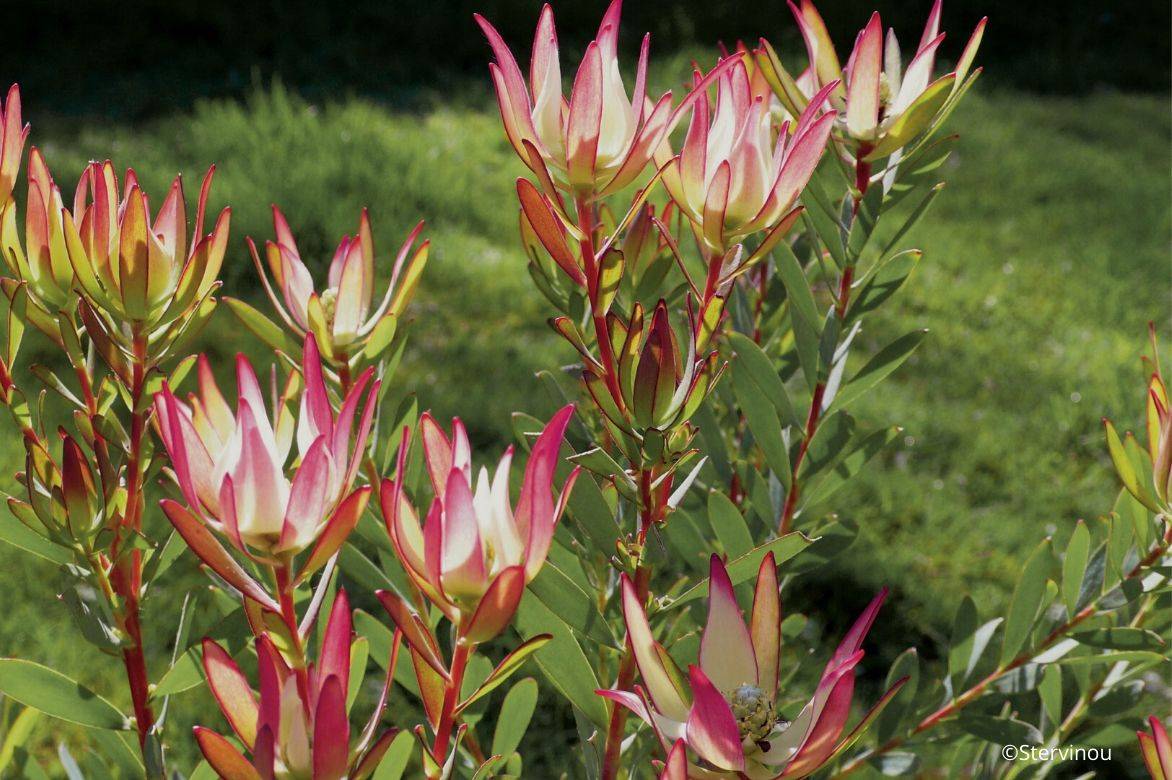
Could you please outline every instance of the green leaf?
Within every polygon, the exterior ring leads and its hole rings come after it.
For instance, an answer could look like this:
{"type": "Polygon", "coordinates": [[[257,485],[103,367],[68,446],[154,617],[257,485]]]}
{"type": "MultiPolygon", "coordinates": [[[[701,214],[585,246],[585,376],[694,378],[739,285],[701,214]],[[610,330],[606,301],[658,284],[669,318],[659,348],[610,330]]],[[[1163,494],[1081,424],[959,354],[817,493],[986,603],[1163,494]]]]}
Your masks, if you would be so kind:
{"type": "Polygon", "coordinates": [[[820,179],[825,178],[816,172],[811,178],[802,194],[802,200],[808,209],[803,213],[803,220],[817,233],[839,267],[845,267],[847,260],[842,238],[842,229],[838,221],[839,210],[831,203],[820,179]]]}
{"type": "Polygon", "coordinates": [[[591,664],[573,634],[572,629],[530,592],[525,592],[517,611],[514,624],[523,637],[530,638],[543,633],[553,634],[553,638],[546,651],[536,656],[535,661],[552,687],[577,708],[599,728],[605,729],[607,724],[607,711],[602,699],[595,692],[600,686],[591,664]]]}
{"type": "Polygon", "coordinates": [[[362,553],[353,543],[348,542],[339,550],[339,563],[342,570],[365,590],[372,591],[383,589],[391,589],[396,586],[379,567],[362,553]]]}
{"type": "Polygon", "coordinates": [[[396,735],[370,780],[400,780],[406,768],[415,744],[415,736],[410,730],[404,730],[396,735]]]}
{"type": "Polygon", "coordinates": [[[55,544],[45,537],[23,524],[9,513],[0,511],[0,540],[61,566],[73,563],[73,556],[68,549],[55,544]]]}
{"type": "Polygon", "coordinates": [[[525,678],[516,683],[509,691],[501,706],[492,741],[491,754],[506,756],[512,753],[517,749],[535,711],[538,695],[538,687],[534,678],[525,678]]]}
{"type": "Polygon", "coordinates": [[[590,544],[597,550],[610,554],[613,550],[614,541],[621,533],[614,519],[614,515],[593,476],[584,473],[579,476],[570,495],[567,509],[570,516],[581,528],[590,544]]]}
{"type": "Polygon", "coordinates": [[[1013,594],[1006,620],[1001,652],[1000,663],[1005,665],[1012,661],[1023,648],[1040,610],[1046,590],[1046,584],[1052,561],[1050,542],[1048,538],[1041,542],[1025,562],[1022,575],[1018,582],[1013,594]]]}
{"type": "Polygon", "coordinates": [[[1137,650],[1160,651],[1166,644],[1163,638],[1153,631],[1140,628],[1128,627],[1119,627],[1115,628],[1103,628],[1075,633],[1070,636],[1080,643],[1091,647],[1116,650],[1137,650]]]}
{"type": "Polygon", "coordinates": [[[1110,723],[1077,738],[1078,744],[1096,747],[1115,747],[1130,746],[1135,744],[1136,734],[1134,727],[1130,727],[1121,723],[1110,723]]]}
{"type": "Polygon", "coordinates": [[[370,650],[370,644],[368,639],[360,636],[351,643],[350,654],[350,676],[346,702],[347,712],[351,709],[360,691],[365,677],[365,673],[370,650]]]}
{"type": "Polygon", "coordinates": [[[1125,662],[1132,663],[1156,663],[1169,661],[1160,653],[1145,651],[1114,651],[1105,653],[1086,655],[1071,655],[1060,659],[1058,663],[1071,666],[1094,665],[1092,664],[1125,662]]]}
{"type": "Polygon", "coordinates": [[[1062,698],[1062,680],[1061,667],[1056,664],[1049,664],[1044,669],[1041,680],[1038,686],[1038,691],[1042,704],[1047,716],[1053,724],[1059,724],[1063,721],[1062,698]]]}
{"type": "Polygon", "coordinates": [[[597,602],[551,561],[547,561],[537,576],[529,585],[529,590],[578,635],[603,645],[615,647],[619,645],[598,609],[597,602]]]}
{"type": "Polygon", "coordinates": [[[1038,729],[1030,724],[1011,718],[1002,718],[963,711],[958,719],[959,726],[966,732],[986,741],[999,745],[1042,744],[1043,738],[1038,729]]]}
{"type": "MultiPolygon", "coordinates": [[[[1120,438],[1114,426],[1110,421],[1104,420],[1108,450],[1117,473],[1124,486],[1136,499],[1153,512],[1159,512],[1160,508],[1140,480],[1133,461],[1127,452],[1124,443],[1120,438]]],[[[1134,439],[1129,432],[1127,438],[1134,439]]]]}
{"type": "Polygon", "coordinates": [[[59,672],[34,662],[12,658],[0,659],[0,691],[17,701],[51,716],[87,727],[120,730],[130,728],[129,719],[106,699],[59,672]]]}
{"type": "Polygon", "coordinates": [[[817,324],[810,323],[802,316],[794,314],[791,319],[798,361],[809,389],[813,392],[818,383],[820,362],[819,343],[819,329],[817,324]]]}
{"type": "Polygon", "coordinates": [[[918,222],[926,213],[945,185],[941,182],[930,188],[909,216],[884,247],[880,254],[881,257],[887,255],[896,249],[903,238],[918,222]]]}
{"type": "Polygon", "coordinates": [[[712,491],[709,495],[707,505],[708,519],[713,531],[728,557],[735,558],[745,554],[752,549],[753,543],[751,534],[740,512],[728,497],[718,491],[712,491]]]}
{"type": "MultiPolygon", "coordinates": [[[[372,615],[358,608],[354,613],[353,622],[356,633],[366,638],[370,644],[370,653],[377,665],[385,671],[389,662],[394,632],[372,615]]],[[[394,681],[415,695],[419,695],[418,685],[405,644],[400,651],[396,667],[393,671],[394,681]]]]}
{"type": "Polygon", "coordinates": [[[838,518],[818,530],[811,544],[796,557],[782,568],[788,574],[799,574],[818,570],[849,547],[857,538],[859,530],[855,522],[847,518],[838,518]]]}
{"type": "Polygon", "coordinates": [[[795,314],[816,330],[820,319],[816,302],[802,266],[799,260],[787,243],[783,241],[778,244],[775,253],[775,263],[780,278],[785,288],[795,314]]]}
{"type": "Polygon", "coordinates": [[[293,356],[299,354],[298,347],[291,337],[280,327],[254,307],[244,301],[229,297],[224,297],[223,301],[244,326],[263,342],[273,349],[282,351],[293,356]]]}
{"type": "Polygon", "coordinates": [[[187,780],[217,780],[218,774],[205,760],[201,760],[187,780]]]}
{"type": "Polygon", "coordinates": [[[971,675],[989,643],[994,632],[1004,619],[999,617],[979,625],[979,618],[974,602],[967,594],[960,603],[954,621],[949,653],[948,666],[953,690],[958,690],[971,675]]]}
{"type": "MultiPolygon", "coordinates": [[[[799,532],[791,532],[762,545],[729,562],[727,568],[730,580],[734,586],[755,576],[763,559],[771,551],[774,555],[775,563],[779,566],[808,548],[814,541],[799,532]]],[[[661,609],[676,608],[697,598],[706,597],[708,590],[708,580],[703,580],[674,598],[665,598],[660,600],[661,609]]]]}
{"type": "MultiPolygon", "coordinates": [[[[513,754],[507,757],[500,755],[493,755],[486,759],[476,770],[472,777],[472,780],[489,780],[489,778],[497,777],[499,771],[506,767],[509,759],[513,754]]],[[[501,777],[508,777],[507,773],[501,777]]]]}
{"type": "Polygon", "coordinates": [[[832,466],[836,466],[846,455],[846,447],[852,436],[854,429],[854,420],[845,410],[839,410],[824,415],[809,443],[806,457],[799,470],[799,477],[804,480],[810,479],[815,475],[822,473],[832,466]]]}
{"type": "Polygon", "coordinates": [[[907,681],[902,688],[879,717],[876,726],[876,733],[879,744],[883,744],[900,731],[900,725],[911,708],[916,696],[919,678],[919,662],[916,648],[909,648],[899,655],[889,670],[883,689],[888,690],[899,680],[906,677],[907,681]]]}
{"type": "Polygon", "coordinates": [[[802,428],[803,422],[796,412],[777,371],[768,357],[761,348],[748,337],[740,333],[732,332],[727,337],[729,343],[735,351],[737,356],[733,370],[741,369],[759,388],[763,396],[773,404],[783,424],[802,428]]]}
{"type": "Polygon", "coordinates": [[[1090,547],[1090,533],[1081,518],[1077,523],[1066,549],[1062,569],[1062,595],[1067,608],[1068,615],[1073,618],[1078,609],[1079,595],[1089,559],[1090,547]]]}
{"type": "Polygon", "coordinates": [[[551,636],[547,634],[540,634],[532,637],[521,644],[513,650],[494,668],[489,671],[483,680],[465,699],[456,710],[461,712],[477,700],[482,698],[508,680],[524,663],[528,658],[551,641],[551,636]]]}
{"type": "Polygon", "coordinates": [[[916,267],[923,253],[918,250],[908,250],[894,255],[889,259],[878,264],[864,279],[860,290],[847,312],[847,322],[877,308],[899,290],[916,267]]]}
{"type": "Polygon", "coordinates": [[[858,440],[858,444],[831,470],[804,485],[803,495],[799,497],[801,508],[813,506],[826,500],[849,482],[873,457],[891,444],[904,430],[896,425],[873,432],[858,440]]]}
{"type": "Polygon", "coordinates": [[[599,446],[571,456],[566,460],[582,466],[602,478],[612,480],[617,488],[626,496],[633,500],[637,497],[637,487],[631,477],[621,465],[608,453],[599,446]]]}
{"type": "Polygon", "coordinates": [[[745,370],[741,369],[739,365],[734,365],[732,373],[732,384],[737,403],[744,415],[749,429],[764,454],[768,466],[783,483],[788,483],[791,475],[790,461],[782,436],[781,425],[772,405],[767,400],[745,370]]]}
{"type": "MultiPolygon", "coordinates": [[[[129,731],[122,731],[94,730],[90,736],[97,748],[97,753],[111,762],[121,770],[119,776],[126,778],[143,776],[144,768],[137,739],[137,734],[129,731]]],[[[148,751],[153,747],[148,743],[148,751]]],[[[156,741],[154,748],[158,746],[156,741]]]]}
{"type": "Polygon", "coordinates": [[[836,409],[847,407],[874,387],[906,361],[922,342],[928,330],[922,329],[904,335],[885,347],[871,358],[851,379],[835,398],[831,406],[836,409]]]}
{"type": "MultiPolygon", "coordinates": [[[[16,750],[24,745],[42,714],[36,709],[28,708],[21,711],[8,726],[3,741],[0,745],[0,776],[8,776],[4,771],[12,761],[16,750]]],[[[1,294],[0,299],[4,299],[1,294]]]]}

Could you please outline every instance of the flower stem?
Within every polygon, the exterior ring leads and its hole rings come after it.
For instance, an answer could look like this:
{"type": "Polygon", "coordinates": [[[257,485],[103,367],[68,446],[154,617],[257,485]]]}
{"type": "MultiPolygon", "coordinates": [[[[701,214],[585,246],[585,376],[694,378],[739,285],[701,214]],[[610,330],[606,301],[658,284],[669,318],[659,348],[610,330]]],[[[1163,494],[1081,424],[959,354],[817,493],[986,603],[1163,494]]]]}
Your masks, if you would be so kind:
{"type": "MultiPolygon", "coordinates": [[[[447,683],[438,723],[432,752],[441,772],[446,759],[456,718],[455,710],[460,694],[465,671],[473,650],[473,646],[457,640],[453,654],[449,674],[450,679],[447,683]]],[[[435,775],[436,780],[441,775],[435,775]]]]}
{"type": "MultiPolygon", "coordinates": [[[[799,470],[807,453],[811,439],[816,432],[821,419],[823,400],[826,388],[824,382],[818,382],[814,388],[805,428],[805,434],[792,465],[790,487],[779,521],[779,534],[785,534],[791,530],[800,492],[799,470]]],[[[848,258],[847,264],[843,269],[835,298],[835,315],[840,323],[844,323],[850,303],[854,271],[854,260],[848,258]]],[[[864,189],[869,176],[870,165],[859,159],[858,166],[867,168],[867,175],[859,174],[864,189]]]]}
{"type": "Polygon", "coordinates": [[[142,408],[146,374],[148,369],[147,338],[136,330],[133,340],[134,359],[130,392],[132,408],[126,484],[127,495],[125,512],[111,542],[108,555],[112,568],[109,584],[120,599],[119,621],[127,639],[127,644],[122,653],[132,701],[140,747],[145,752],[146,740],[155,721],[149,701],[149,678],[143,646],[139,601],[141,586],[142,562],[141,551],[136,549],[125,553],[121,549],[125,534],[141,532],[142,516],[144,467],[143,448],[149,408],[142,408]]]}
{"type": "MultiPolygon", "coordinates": [[[[626,708],[613,703],[607,733],[601,775],[601,780],[616,780],[620,766],[620,756],[623,736],[628,712],[626,708]]],[[[629,690],[632,686],[636,669],[633,649],[628,638],[625,645],[615,685],[616,690],[629,690]]],[[[645,601],[648,595],[651,570],[648,565],[642,564],[636,570],[634,581],[636,592],[641,602],[645,601]]]]}
{"type": "Polygon", "coordinates": [[[274,566],[274,575],[277,583],[278,599],[282,619],[290,635],[294,657],[293,669],[296,676],[299,693],[307,719],[311,719],[310,705],[311,701],[308,669],[295,607],[291,573],[288,563],[274,566]]]}
{"type": "MultiPolygon", "coordinates": [[[[650,469],[642,468],[638,470],[641,502],[638,538],[640,553],[640,562],[636,568],[634,579],[636,594],[641,603],[648,599],[652,568],[642,557],[642,550],[646,542],[647,533],[656,520],[655,494],[652,489],[653,475],[650,469]]],[[[606,738],[601,776],[601,780],[615,780],[618,775],[622,742],[628,712],[626,708],[615,704],[612,708],[606,738]]],[[[615,684],[615,690],[629,690],[633,686],[636,665],[632,646],[628,637],[624,647],[615,684]]]]}
{"type": "Polygon", "coordinates": [[[625,405],[618,381],[616,363],[605,313],[599,311],[600,272],[595,255],[593,236],[595,225],[594,209],[586,197],[579,196],[575,201],[579,227],[582,236],[579,246],[587,281],[587,293],[591,306],[593,322],[600,360],[605,374],[604,380],[617,406],[622,409],[625,405]]]}

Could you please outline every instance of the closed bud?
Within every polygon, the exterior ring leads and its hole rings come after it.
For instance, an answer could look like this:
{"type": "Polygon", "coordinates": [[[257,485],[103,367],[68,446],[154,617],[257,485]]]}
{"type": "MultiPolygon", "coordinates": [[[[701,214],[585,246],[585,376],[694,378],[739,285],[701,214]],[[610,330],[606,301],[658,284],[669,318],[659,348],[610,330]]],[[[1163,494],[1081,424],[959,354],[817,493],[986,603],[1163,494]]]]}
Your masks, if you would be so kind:
{"type": "Polygon", "coordinates": [[[28,125],[22,124],[22,109],[18,84],[13,84],[8,91],[6,100],[0,104],[0,207],[4,206],[11,198],[18,172],[22,153],[29,129],[28,125]]]}
{"type": "Polygon", "coordinates": [[[33,147],[29,154],[28,177],[28,192],[25,215],[25,240],[22,248],[18,235],[15,202],[9,201],[0,215],[0,244],[7,264],[14,275],[26,284],[32,300],[44,313],[52,315],[61,309],[68,309],[76,299],[74,289],[74,274],[66,244],[66,222],[72,230],[72,218],[64,206],[60,192],[39,149],[33,147]]]}

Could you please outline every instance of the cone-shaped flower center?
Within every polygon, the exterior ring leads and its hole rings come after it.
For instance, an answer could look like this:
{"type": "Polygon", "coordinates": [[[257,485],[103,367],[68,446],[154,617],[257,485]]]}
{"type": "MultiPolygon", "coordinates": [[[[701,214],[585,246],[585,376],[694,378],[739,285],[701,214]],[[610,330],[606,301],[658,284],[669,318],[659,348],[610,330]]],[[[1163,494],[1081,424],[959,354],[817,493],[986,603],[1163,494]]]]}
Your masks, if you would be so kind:
{"type": "Polygon", "coordinates": [[[322,306],[324,316],[328,327],[332,332],[338,297],[338,289],[335,287],[329,287],[320,295],[320,302],[322,306]]]}
{"type": "Polygon", "coordinates": [[[777,723],[777,719],[772,700],[761,688],[751,684],[742,684],[731,693],[729,702],[736,721],[742,741],[757,743],[766,739],[770,734],[777,723]]]}

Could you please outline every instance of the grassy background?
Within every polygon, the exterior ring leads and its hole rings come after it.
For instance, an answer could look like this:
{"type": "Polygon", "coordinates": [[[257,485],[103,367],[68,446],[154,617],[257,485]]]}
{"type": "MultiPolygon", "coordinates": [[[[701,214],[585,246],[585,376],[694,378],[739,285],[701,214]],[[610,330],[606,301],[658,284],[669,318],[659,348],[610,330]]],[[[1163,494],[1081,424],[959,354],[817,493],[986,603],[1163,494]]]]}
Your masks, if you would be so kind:
{"type": "MultiPolygon", "coordinates": [[[[911,284],[862,335],[871,349],[916,326],[933,332],[912,361],[861,404],[859,415],[874,424],[896,422],[906,427],[906,438],[839,496],[838,511],[861,522],[863,537],[824,579],[803,585],[812,603],[831,589],[862,594],[890,584],[906,631],[876,631],[887,659],[916,639],[929,658],[962,593],[971,592],[984,612],[1001,608],[1025,554],[1044,533],[1064,539],[1078,517],[1094,516],[1108,508],[1115,489],[1101,443],[1100,416],[1135,425],[1144,394],[1139,362],[1146,322],[1154,316],[1167,331],[1169,116],[1162,98],[1113,94],[1061,99],[999,90],[975,93],[952,119],[963,138],[948,174],[949,186],[912,238],[927,254],[911,284]]],[[[550,311],[529,283],[517,241],[512,181],[523,170],[502,138],[494,106],[456,101],[402,114],[358,97],[310,105],[277,86],[240,101],[205,101],[186,112],[133,125],[38,116],[34,96],[26,96],[38,144],[67,193],[86,159],[110,155],[120,167],[132,162],[150,192],[159,192],[176,170],[185,173],[190,198],[207,163],[218,164],[214,201],[233,204],[233,243],[224,273],[231,294],[255,297],[260,291],[242,237],[269,238],[268,203],[279,203],[294,225],[303,256],[326,259],[338,236],[355,228],[359,207],[370,205],[380,256],[390,253],[417,219],[427,217],[435,253],[424,278],[408,360],[399,375],[440,417],[460,413],[481,449],[498,449],[508,437],[508,412],[529,407],[535,369],[572,360],[564,344],[543,325],[550,311]]],[[[67,611],[44,585],[56,572],[11,548],[0,545],[0,566],[10,587],[0,617],[0,653],[45,661],[118,698],[118,662],[93,663],[88,648],[72,638],[67,611]]],[[[206,348],[220,358],[255,346],[224,309],[205,335],[206,348]]],[[[18,467],[17,443],[8,437],[0,453],[5,476],[18,467]]]]}

